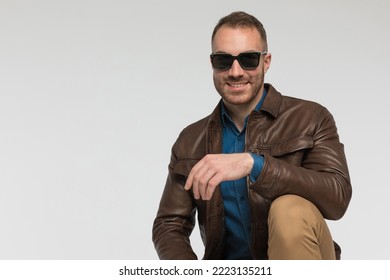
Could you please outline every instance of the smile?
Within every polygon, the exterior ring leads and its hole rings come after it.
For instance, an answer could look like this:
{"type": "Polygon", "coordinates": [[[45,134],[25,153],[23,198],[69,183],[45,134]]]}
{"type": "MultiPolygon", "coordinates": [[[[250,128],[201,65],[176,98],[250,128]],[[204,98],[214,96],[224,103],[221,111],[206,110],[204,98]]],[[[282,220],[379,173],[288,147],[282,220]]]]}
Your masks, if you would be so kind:
{"type": "Polygon", "coordinates": [[[248,84],[246,83],[228,83],[228,85],[235,88],[239,88],[244,86],[248,84]]]}

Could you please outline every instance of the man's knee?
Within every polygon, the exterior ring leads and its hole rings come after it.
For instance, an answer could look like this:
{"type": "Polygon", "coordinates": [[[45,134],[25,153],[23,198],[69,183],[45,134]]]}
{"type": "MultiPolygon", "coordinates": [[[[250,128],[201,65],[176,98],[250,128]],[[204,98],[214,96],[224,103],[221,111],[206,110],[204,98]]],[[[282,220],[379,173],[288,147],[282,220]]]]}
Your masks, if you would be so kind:
{"type": "Polygon", "coordinates": [[[312,220],[314,221],[318,218],[322,218],[322,216],[317,208],[314,204],[307,200],[301,197],[296,195],[288,194],[275,199],[271,205],[269,214],[269,218],[277,222],[281,222],[285,221],[291,223],[292,221],[297,222],[304,220],[312,220]]]}
{"type": "Polygon", "coordinates": [[[297,195],[284,195],[274,200],[271,205],[268,219],[269,233],[269,257],[276,259],[322,259],[320,258],[332,259],[334,255],[333,242],[329,230],[323,217],[317,207],[309,201],[297,195]]]}
{"type": "Polygon", "coordinates": [[[284,236],[294,242],[296,238],[301,238],[301,235],[305,233],[305,230],[309,230],[314,227],[317,222],[317,219],[322,217],[317,208],[309,201],[297,195],[285,195],[276,199],[271,205],[268,220],[270,230],[270,234],[277,234],[280,236],[284,236]]]}

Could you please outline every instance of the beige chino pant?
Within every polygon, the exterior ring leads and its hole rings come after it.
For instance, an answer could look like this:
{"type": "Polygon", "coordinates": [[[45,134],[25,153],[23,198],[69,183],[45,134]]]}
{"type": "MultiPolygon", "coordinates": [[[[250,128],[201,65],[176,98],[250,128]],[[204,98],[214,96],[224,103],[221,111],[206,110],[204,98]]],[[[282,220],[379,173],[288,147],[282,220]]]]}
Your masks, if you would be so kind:
{"type": "Polygon", "coordinates": [[[268,253],[269,259],[280,260],[322,260],[320,259],[332,260],[336,259],[334,245],[330,231],[322,215],[315,205],[309,201],[297,195],[285,195],[276,199],[271,205],[268,219],[269,229],[268,253]]]}

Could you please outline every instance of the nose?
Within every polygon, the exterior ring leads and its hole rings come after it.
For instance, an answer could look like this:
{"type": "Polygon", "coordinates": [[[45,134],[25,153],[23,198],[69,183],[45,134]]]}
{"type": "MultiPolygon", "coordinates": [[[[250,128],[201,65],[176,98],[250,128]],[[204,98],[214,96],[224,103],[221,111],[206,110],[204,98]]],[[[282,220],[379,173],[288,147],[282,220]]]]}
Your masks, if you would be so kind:
{"type": "Polygon", "coordinates": [[[230,69],[229,70],[229,76],[236,77],[240,77],[244,75],[244,69],[242,68],[237,60],[238,59],[235,59],[230,69]]]}

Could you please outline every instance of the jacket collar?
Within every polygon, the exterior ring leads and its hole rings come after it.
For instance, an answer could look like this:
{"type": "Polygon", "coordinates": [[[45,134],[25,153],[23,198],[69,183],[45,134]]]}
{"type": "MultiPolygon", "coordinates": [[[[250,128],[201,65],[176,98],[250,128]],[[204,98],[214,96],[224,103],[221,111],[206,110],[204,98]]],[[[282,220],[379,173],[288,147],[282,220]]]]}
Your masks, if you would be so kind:
{"type": "Polygon", "coordinates": [[[280,93],[270,84],[263,84],[266,88],[268,93],[264,101],[260,110],[260,111],[264,111],[270,114],[275,118],[277,118],[279,114],[282,100],[282,97],[280,93]]]}

